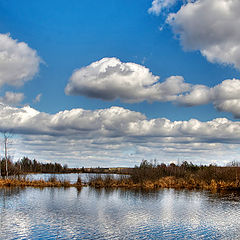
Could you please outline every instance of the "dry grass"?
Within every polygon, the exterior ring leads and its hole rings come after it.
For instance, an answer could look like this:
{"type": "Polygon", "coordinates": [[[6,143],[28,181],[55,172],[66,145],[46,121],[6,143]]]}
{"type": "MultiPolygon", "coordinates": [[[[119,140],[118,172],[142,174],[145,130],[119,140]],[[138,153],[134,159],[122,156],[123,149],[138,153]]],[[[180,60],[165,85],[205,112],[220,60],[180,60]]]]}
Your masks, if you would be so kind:
{"type": "Polygon", "coordinates": [[[83,185],[78,182],[73,184],[71,183],[67,180],[57,180],[56,177],[50,177],[48,181],[40,180],[31,180],[24,178],[18,178],[4,179],[0,179],[0,187],[29,187],[27,186],[43,188],[44,187],[83,187],[81,186],[83,185]]]}
{"type": "Polygon", "coordinates": [[[111,175],[97,175],[95,176],[90,178],[88,184],[89,186],[97,188],[101,188],[106,187],[104,188],[115,187],[125,187],[127,188],[136,187],[136,183],[135,185],[132,180],[128,177],[121,176],[121,177],[116,179],[111,175]]]}
{"type": "Polygon", "coordinates": [[[205,181],[201,180],[197,180],[192,177],[188,179],[178,178],[171,176],[159,178],[158,180],[146,180],[139,182],[135,182],[129,177],[123,177],[116,179],[111,176],[104,176],[99,175],[91,178],[88,184],[92,187],[99,188],[138,188],[151,189],[164,188],[187,189],[197,189],[214,190],[227,189],[236,190],[240,190],[240,182],[238,181],[231,182],[231,181],[226,182],[221,180],[219,181],[212,179],[209,183],[205,181]]]}
{"type": "Polygon", "coordinates": [[[240,180],[233,181],[213,180],[209,181],[199,180],[192,176],[187,179],[181,178],[177,178],[173,176],[162,177],[156,180],[149,180],[149,179],[137,182],[132,180],[131,176],[122,176],[118,178],[115,178],[111,175],[95,175],[90,178],[87,184],[84,184],[79,176],[76,183],[71,183],[67,180],[59,180],[54,176],[50,177],[47,181],[41,180],[31,180],[24,178],[0,179],[0,187],[37,187],[41,188],[48,187],[73,187],[80,188],[84,186],[88,186],[96,188],[132,188],[155,189],[164,188],[187,189],[194,189],[217,190],[223,190],[227,189],[236,190],[240,190],[240,180]]]}
{"type": "Polygon", "coordinates": [[[143,187],[148,188],[165,188],[186,189],[197,189],[214,190],[227,189],[231,189],[240,190],[240,185],[239,181],[232,182],[216,181],[213,178],[210,183],[208,183],[202,180],[197,180],[193,178],[189,178],[188,180],[181,178],[178,179],[174,177],[165,177],[163,178],[162,178],[157,181],[151,182],[152,181],[147,181],[143,183],[143,187]]]}

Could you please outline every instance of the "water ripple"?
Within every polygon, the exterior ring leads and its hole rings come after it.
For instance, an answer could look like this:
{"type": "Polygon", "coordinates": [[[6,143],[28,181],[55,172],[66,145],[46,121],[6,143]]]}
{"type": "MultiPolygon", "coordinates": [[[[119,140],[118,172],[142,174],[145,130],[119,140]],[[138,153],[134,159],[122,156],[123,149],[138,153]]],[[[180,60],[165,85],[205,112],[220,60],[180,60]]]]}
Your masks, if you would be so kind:
{"type": "Polygon", "coordinates": [[[15,239],[240,239],[240,228],[239,224],[240,216],[240,198],[238,193],[220,193],[212,194],[207,192],[164,190],[143,192],[138,190],[96,190],[88,188],[83,188],[80,192],[73,188],[66,189],[44,188],[43,190],[31,188],[20,189],[16,188],[12,189],[5,188],[0,190],[0,226],[1,232],[0,239],[6,240],[15,239]]]}

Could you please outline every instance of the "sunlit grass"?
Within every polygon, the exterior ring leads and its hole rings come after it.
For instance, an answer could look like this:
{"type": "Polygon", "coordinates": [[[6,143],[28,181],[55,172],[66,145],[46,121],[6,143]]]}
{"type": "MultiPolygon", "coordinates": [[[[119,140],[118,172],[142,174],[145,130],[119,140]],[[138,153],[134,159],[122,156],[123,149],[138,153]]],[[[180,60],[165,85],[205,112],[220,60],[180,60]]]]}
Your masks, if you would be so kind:
{"type": "Polygon", "coordinates": [[[83,185],[79,176],[78,179],[76,183],[69,183],[71,182],[65,179],[63,180],[59,180],[55,177],[57,176],[52,176],[46,181],[42,179],[38,180],[32,180],[28,179],[25,177],[14,177],[2,179],[0,179],[0,187],[17,187],[15,186],[22,187],[29,187],[27,186],[36,187],[41,187],[39,188],[48,187],[82,187],[83,185]]]}

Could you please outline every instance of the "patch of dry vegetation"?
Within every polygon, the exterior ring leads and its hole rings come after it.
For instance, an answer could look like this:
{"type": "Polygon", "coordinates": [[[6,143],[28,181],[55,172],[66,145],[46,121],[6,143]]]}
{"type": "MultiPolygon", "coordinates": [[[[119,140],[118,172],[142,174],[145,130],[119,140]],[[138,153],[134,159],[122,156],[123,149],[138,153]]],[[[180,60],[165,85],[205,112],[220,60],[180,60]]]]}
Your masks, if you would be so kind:
{"type": "Polygon", "coordinates": [[[127,176],[119,175],[117,178],[112,175],[106,175],[96,174],[95,176],[91,176],[88,183],[83,183],[80,176],[79,176],[75,184],[65,180],[58,180],[54,175],[46,181],[42,180],[32,180],[17,177],[13,178],[0,179],[0,187],[7,186],[17,186],[24,187],[28,186],[35,187],[75,187],[80,188],[83,186],[88,186],[98,188],[136,188],[153,189],[164,188],[187,189],[226,190],[224,189],[234,190],[240,190],[240,166],[237,164],[225,167],[221,167],[212,165],[206,166],[198,166],[191,163],[184,162],[179,166],[172,163],[168,165],[163,164],[157,165],[144,160],[140,165],[132,169],[131,174],[127,176]]]}
{"type": "Polygon", "coordinates": [[[223,189],[240,190],[240,167],[236,166],[220,167],[211,165],[207,166],[198,166],[191,163],[183,162],[182,165],[178,166],[172,163],[168,166],[164,164],[158,165],[147,162],[149,161],[144,160],[139,167],[136,166],[129,177],[121,177],[117,179],[110,175],[107,176],[97,175],[89,180],[89,186],[99,188],[119,187],[132,188],[142,188],[151,189],[156,188],[195,189],[218,190],[223,189]]]}
{"type": "Polygon", "coordinates": [[[29,187],[29,186],[33,187],[37,187],[41,188],[46,187],[65,187],[63,188],[70,187],[75,187],[79,188],[83,186],[84,185],[81,180],[79,176],[78,179],[76,183],[70,183],[70,181],[63,179],[65,180],[56,180],[58,179],[54,176],[52,176],[46,181],[41,179],[39,180],[31,180],[24,178],[20,178],[18,177],[14,178],[0,179],[0,187],[29,187]]]}
{"type": "Polygon", "coordinates": [[[138,186],[137,185],[136,183],[135,185],[130,177],[128,177],[122,176],[118,178],[115,178],[111,175],[95,175],[90,178],[88,184],[90,187],[101,188],[106,187],[104,188],[115,187],[124,187],[129,188],[138,186]]]}

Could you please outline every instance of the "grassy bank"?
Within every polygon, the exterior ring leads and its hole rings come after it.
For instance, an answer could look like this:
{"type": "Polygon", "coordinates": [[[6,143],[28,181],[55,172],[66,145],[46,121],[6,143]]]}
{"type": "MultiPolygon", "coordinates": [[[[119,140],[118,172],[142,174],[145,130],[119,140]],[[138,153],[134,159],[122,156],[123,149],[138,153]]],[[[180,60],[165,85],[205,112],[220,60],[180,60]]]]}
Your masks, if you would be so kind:
{"type": "Polygon", "coordinates": [[[80,177],[76,183],[71,183],[66,180],[62,180],[50,179],[46,181],[42,180],[33,180],[12,178],[10,179],[0,179],[0,187],[37,187],[41,188],[48,187],[75,187],[80,188],[84,186],[88,186],[96,188],[134,188],[153,189],[164,188],[187,189],[194,189],[217,190],[227,190],[225,189],[234,190],[240,190],[240,181],[229,182],[231,181],[226,182],[221,180],[217,181],[213,179],[209,182],[194,179],[194,177],[188,179],[178,178],[171,176],[163,177],[157,180],[146,180],[139,182],[134,182],[131,176],[129,177],[121,177],[117,179],[110,175],[105,176],[101,175],[97,175],[92,177],[87,184],[83,184],[80,179],[80,177]]]}
{"type": "Polygon", "coordinates": [[[97,188],[136,188],[151,189],[166,188],[183,189],[187,189],[222,190],[227,190],[225,189],[234,190],[240,190],[240,181],[229,182],[221,181],[217,181],[213,179],[209,182],[194,179],[193,177],[188,179],[178,178],[171,176],[163,177],[157,180],[146,180],[138,182],[133,181],[132,177],[128,177],[117,179],[110,176],[105,177],[103,176],[96,176],[89,181],[89,186],[97,188]]]}
{"type": "Polygon", "coordinates": [[[75,182],[77,183],[70,183],[70,181],[66,180],[57,180],[55,176],[51,177],[46,181],[41,179],[39,180],[31,180],[24,178],[18,178],[0,179],[0,187],[29,187],[29,186],[33,187],[37,187],[41,188],[46,187],[76,187],[78,188],[84,186],[84,185],[81,180],[81,178],[77,178],[79,179],[75,182]]]}

